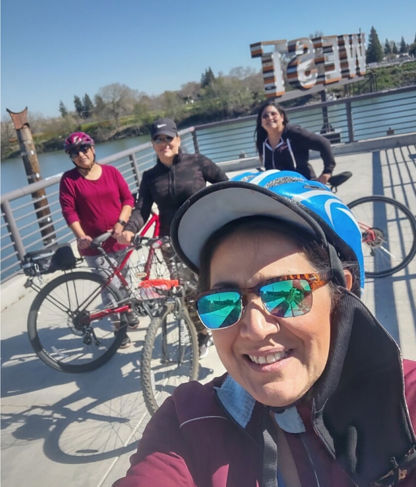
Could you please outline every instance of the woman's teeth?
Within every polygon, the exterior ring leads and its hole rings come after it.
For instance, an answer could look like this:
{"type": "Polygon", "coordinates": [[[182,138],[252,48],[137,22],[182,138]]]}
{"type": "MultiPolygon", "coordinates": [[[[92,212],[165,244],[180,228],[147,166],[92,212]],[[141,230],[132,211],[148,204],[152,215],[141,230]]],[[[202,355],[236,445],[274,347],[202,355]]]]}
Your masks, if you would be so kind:
{"type": "Polygon", "coordinates": [[[285,351],[281,351],[283,352],[277,352],[266,355],[267,356],[261,355],[263,356],[248,355],[251,361],[257,364],[270,364],[278,361],[286,357],[287,356],[287,352],[285,351]]]}

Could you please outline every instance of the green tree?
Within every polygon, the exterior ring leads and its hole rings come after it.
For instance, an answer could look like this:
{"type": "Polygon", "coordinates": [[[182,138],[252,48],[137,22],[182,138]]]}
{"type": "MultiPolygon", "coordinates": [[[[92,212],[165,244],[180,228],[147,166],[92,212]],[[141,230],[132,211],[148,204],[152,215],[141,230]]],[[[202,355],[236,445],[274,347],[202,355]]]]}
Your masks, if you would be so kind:
{"type": "Polygon", "coordinates": [[[409,54],[414,57],[416,57],[416,36],[415,34],[415,38],[413,42],[409,47],[409,54]]]}
{"type": "Polygon", "coordinates": [[[17,143],[12,143],[13,138],[17,142],[16,135],[12,122],[9,120],[5,119],[1,121],[1,135],[0,139],[1,145],[1,157],[6,158],[11,151],[19,149],[17,143]]]}
{"type": "Polygon", "coordinates": [[[406,43],[404,38],[402,35],[400,45],[400,54],[404,54],[408,52],[409,47],[406,43]]]}
{"type": "Polygon", "coordinates": [[[184,102],[182,98],[178,94],[178,92],[174,91],[165,91],[161,96],[161,102],[162,108],[165,112],[167,116],[173,119],[179,118],[184,109],[184,102]]]}
{"type": "Polygon", "coordinates": [[[120,126],[120,117],[128,113],[132,113],[138,96],[137,91],[130,88],[126,85],[118,83],[115,83],[101,87],[98,93],[105,105],[104,113],[111,117],[114,121],[117,128],[120,126]]]}
{"type": "Polygon", "coordinates": [[[391,44],[389,40],[387,38],[385,41],[384,52],[384,54],[387,56],[391,54],[392,53],[391,44]]]}
{"type": "Polygon", "coordinates": [[[372,26],[370,31],[369,40],[368,46],[366,54],[366,59],[367,63],[380,62],[383,58],[383,50],[381,45],[376,31],[374,27],[372,26]]]}
{"type": "Polygon", "coordinates": [[[74,106],[75,110],[79,117],[83,118],[83,104],[79,96],[75,95],[74,96],[74,106]]]}
{"type": "Polygon", "coordinates": [[[67,117],[68,113],[68,112],[62,100],[61,100],[59,104],[59,111],[62,117],[63,118],[67,117]]]}
{"type": "Polygon", "coordinates": [[[394,54],[398,54],[398,49],[396,44],[393,40],[392,43],[392,53],[394,54]]]}
{"type": "Polygon", "coordinates": [[[102,97],[98,94],[97,93],[94,97],[94,106],[95,104],[94,114],[99,117],[104,115],[105,107],[106,106],[104,101],[102,97]]]}
{"type": "Polygon", "coordinates": [[[189,82],[185,84],[184,84],[179,91],[179,96],[183,99],[185,103],[190,104],[192,104],[200,97],[201,87],[200,83],[196,82],[189,82]]]}
{"type": "Polygon", "coordinates": [[[141,95],[139,99],[135,104],[133,108],[133,113],[137,122],[140,124],[144,125],[149,123],[150,124],[152,120],[152,116],[150,110],[150,98],[146,95],[141,95]]]}
{"type": "Polygon", "coordinates": [[[205,70],[205,71],[201,76],[201,88],[205,88],[212,84],[215,79],[214,73],[213,72],[211,68],[209,66],[209,68],[205,70]]]}
{"type": "Polygon", "coordinates": [[[84,118],[88,118],[92,116],[94,110],[94,106],[88,94],[86,93],[83,98],[83,108],[84,118]]]}

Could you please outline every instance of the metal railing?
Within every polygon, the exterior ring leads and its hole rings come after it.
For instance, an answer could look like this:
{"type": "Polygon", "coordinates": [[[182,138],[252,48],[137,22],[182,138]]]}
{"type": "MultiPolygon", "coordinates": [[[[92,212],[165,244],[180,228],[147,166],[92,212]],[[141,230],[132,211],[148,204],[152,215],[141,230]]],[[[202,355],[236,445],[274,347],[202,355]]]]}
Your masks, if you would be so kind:
{"type": "MultiPolygon", "coordinates": [[[[378,138],[393,134],[405,134],[416,133],[416,86],[402,88],[288,109],[287,112],[291,123],[297,123],[310,130],[319,133],[324,125],[330,125],[333,129],[329,136],[335,135],[335,140],[346,146],[352,142],[378,138]]],[[[73,240],[73,235],[62,216],[59,201],[59,183],[62,173],[3,195],[1,199],[2,218],[1,229],[1,280],[3,281],[20,271],[20,263],[27,252],[51,245],[54,241],[61,242],[73,240]],[[39,223],[34,205],[33,192],[45,188],[49,211],[48,224],[50,228],[49,235],[41,234],[39,223]]],[[[258,158],[255,151],[254,134],[256,114],[248,117],[201,125],[181,131],[182,147],[185,152],[200,152],[223,166],[225,170],[237,170],[258,165],[258,158]]],[[[133,193],[137,192],[142,172],[155,164],[155,156],[150,142],[146,143],[102,159],[100,163],[113,165],[120,170],[133,193]]]]}

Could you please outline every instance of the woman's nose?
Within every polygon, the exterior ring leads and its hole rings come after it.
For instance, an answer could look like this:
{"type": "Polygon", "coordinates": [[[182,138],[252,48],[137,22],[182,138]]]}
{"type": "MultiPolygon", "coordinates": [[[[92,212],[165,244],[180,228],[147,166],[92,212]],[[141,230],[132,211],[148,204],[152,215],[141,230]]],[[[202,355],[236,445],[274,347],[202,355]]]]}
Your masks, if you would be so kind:
{"type": "Polygon", "coordinates": [[[275,333],[281,329],[276,318],[266,311],[261,300],[261,298],[255,295],[245,296],[244,309],[239,325],[240,329],[240,334],[249,338],[256,339],[263,339],[267,336],[275,333]]]}

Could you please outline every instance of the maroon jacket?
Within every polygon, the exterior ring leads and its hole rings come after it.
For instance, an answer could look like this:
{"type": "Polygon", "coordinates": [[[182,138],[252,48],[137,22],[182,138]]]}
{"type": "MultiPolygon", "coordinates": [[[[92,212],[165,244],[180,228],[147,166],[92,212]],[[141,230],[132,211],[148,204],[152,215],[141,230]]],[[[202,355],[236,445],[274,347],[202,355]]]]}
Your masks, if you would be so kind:
{"type": "MultiPolygon", "coordinates": [[[[302,486],[315,487],[317,476],[320,487],[389,486],[412,487],[416,485],[416,460],[414,431],[416,424],[416,362],[404,361],[403,366],[396,344],[359,300],[346,292],[335,312],[337,328],[334,332],[331,354],[325,372],[314,388],[312,402],[302,401],[295,406],[305,426],[304,433],[284,433],[296,464],[296,470],[302,486]]],[[[115,483],[116,487],[150,486],[155,487],[235,487],[285,486],[277,474],[277,440],[272,418],[282,414],[256,402],[227,375],[206,385],[193,382],[180,386],[162,406],[149,423],[140,442],[138,450],[131,458],[131,467],[126,476],[115,483]]]]}

